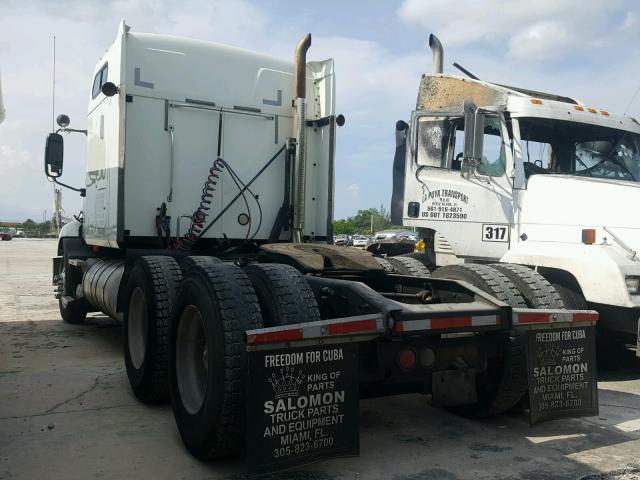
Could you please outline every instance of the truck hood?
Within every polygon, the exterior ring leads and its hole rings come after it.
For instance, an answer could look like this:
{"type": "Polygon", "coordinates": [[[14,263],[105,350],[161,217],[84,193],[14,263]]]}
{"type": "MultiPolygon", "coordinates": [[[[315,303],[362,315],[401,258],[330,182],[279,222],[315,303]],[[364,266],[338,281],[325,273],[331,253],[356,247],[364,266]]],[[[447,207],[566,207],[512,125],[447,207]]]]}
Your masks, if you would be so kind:
{"type": "Polygon", "coordinates": [[[522,191],[520,205],[520,222],[525,233],[528,229],[534,232],[538,240],[580,242],[582,228],[593,228],[597,230],[596,243],[601,243],[604,236],[613,241],[611,235],[604,231],[604,226],[631,247],[640,251],[640,215],[637,210],[640,206],[640,182],[635,182],[560,175],[537,174],[529,178],[526,190],[522,191]]]}

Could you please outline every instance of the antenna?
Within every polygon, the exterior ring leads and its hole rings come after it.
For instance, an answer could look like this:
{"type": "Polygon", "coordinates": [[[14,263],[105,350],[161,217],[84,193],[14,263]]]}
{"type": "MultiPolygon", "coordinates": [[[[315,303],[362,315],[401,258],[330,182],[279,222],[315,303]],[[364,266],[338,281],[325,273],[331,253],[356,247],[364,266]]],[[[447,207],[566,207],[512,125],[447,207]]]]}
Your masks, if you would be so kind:
{"type": "Polygon", "coordinates": [[[455,63],[454,61],[453,66],[469,77],[475,80],[479,80],[479,78],[467,70],[462,66],[456,62],[455,63]]]}
{"type": "Polygon", "coordinates": [[[56,62],[56,38],[54,34],[53,39],[53,67],[52,90],[52,131],[56,130],[55,129],[55,92],[56,62]]]}
{"type": "Polygon", "coordinates": [[[636,97],[640,91],[640,85],[639,85],[631,99],[624,112],[624,115],[626,115],[629,109],[633,103],[636,97]]]}

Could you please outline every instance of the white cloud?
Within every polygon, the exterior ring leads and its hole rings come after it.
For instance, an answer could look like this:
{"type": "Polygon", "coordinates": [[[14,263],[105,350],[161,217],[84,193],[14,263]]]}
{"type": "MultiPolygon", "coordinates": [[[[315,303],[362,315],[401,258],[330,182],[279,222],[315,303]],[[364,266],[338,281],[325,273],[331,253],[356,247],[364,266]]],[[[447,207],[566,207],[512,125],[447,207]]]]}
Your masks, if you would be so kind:
{"type": "MultiPolygon", "coordinates": [[[[389,203],[391,185],[390,176],[394,147],[394,123],[401,118],[407,120],[414,105],[420,74],[430,70],[430,54],[425,48],[423,34],[433,30],[443,40],[447,61],[455,59],[484,79],[579,97],[594,105],[623,112],[640,79],[640,67],[637,63],[639,4],[625,0],[527,0],[460,0],[453,5],[449,0],[405,0],[398,12],[402,30],[421,31],[419,42],[393,46],[384,32],[362,33],[359,39],[340,32],[351,32],[349,21],[338,14],[323,27],[312,14],[290,6],[267,11],[261,2],[245,0],[118,0],[110,2],[63,0],[59,2],[5,0],[0,18],[0,58],[7,119],[0,127],[0,177],[4,179],[0,187],[0,218],[20,219],[28,215],[37,219],[52,202],[52,189],[42,173],[42,158],[45,137],[51,127],[51,40],[54,33],[58,36],[56,113],[69,113],[76,128],[85,127],[87,101],[94,64],[114,38],[119,20],[124,17],[134,30],[167,33],[232,44],[286,58],[292,56],[294,44],[308,29],[314,33],[310,59],[336,58],[337,110],[348,118],[345,127],[338,130],[336,169],[336,217],[352,216],[359,209],[389,203]],[[282,22],[282,8],[289,8],[297,21],[282,22]],[[565,63],[566,57],[582,53],[582,58],[565,63]],[[551,58],[552,62],[529,62],[551,58]],[[356,202],[354,185],[359,185],[356,202]]],[[[76,186],[84,183],[84,138],[78,134],[65,137],[65,182],[76,186]]],[[[80,204],[77,194],[63,190],[65,210],[75,212],[80,204]]]]}
{"type": "Polygon", "coordinates": [[[561,56],[566,53],[577,47],[579,39],[565,28],[567,27],[555,21],[542,21],[525,28],[520,32],[516,33],[509,41],[509,54],[518,58],[541,59],[549,58],[550,52],[556,57],[561,56]]]}
{"type": "Polygon", "coordinates": [[[405,0],[398,11],[398,15],[405,23],[433,30],[450,46],[460,46],[491,43],[498,49],[506,45],[510,54],[518,58],[551,59],[574,53],[582,53],[591,49],[610,45],[615,36],[626,36],[629,40],[638,36],[633,28],[639,4],[630,0],[538,0],[534,2],[527,0],[460,0],[453,5],[447,0],[405,0]]]}

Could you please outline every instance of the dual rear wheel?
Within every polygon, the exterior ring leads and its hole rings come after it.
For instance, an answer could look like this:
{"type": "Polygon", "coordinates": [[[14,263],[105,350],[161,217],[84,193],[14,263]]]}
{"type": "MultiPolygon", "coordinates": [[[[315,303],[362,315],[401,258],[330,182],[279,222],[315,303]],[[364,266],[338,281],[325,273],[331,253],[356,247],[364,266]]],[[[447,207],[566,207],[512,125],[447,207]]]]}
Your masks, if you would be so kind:
{"type": "Polygon", "coordinates": [[[179,266],[171,257],[141,257],[133,267],[127,286],[128,304],[125,314],[125,361],[130,382],[135,395],[144,402],[159,400],[170,394],[177,426],[184,443],[193,455],[201,459],[220,458],[241,452],[244,442],[244,406],[246,374],[245,330],[319,320],[320,316],[314,295],[304,277],[293,267],[277,264],[253,264],[244,269],[211,257],[186,257],[179,266]]]}
{"type": "MultiPolygon", "coordinates": [[[[444,278],[465,281],[511,306],[519,308],[539,308],[560,309],[564,308],[564,304],[555,288],[537,272],[525,266],[512,264],[497,264],[491,265],[465,264],[441,267],[431,274],[433,278],[444,278]]],[[[513,329],[500,338],[498,355],[488,359],[486,370],[476,376],[477,403],[451,408],[458,414],[475,418],[495,415],[515,407],[525,396],[528,388],[526,369],[525,338],[523,332],[513,329]]]]}

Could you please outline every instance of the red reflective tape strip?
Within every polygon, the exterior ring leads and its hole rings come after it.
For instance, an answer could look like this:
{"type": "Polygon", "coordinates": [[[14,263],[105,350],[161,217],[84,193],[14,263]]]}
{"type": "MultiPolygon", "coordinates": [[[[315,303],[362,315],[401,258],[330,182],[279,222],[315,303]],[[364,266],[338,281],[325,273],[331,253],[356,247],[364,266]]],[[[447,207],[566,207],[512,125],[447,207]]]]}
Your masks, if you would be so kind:
{"type": "Polygon", "coordinates": [[[578,313],[573,315],[573,321],[577,322],[588,321],[596,321],[600,318],[599,317],[598,313],[594,312],[595,313],[578,313]]]}
{"type": "Polygon", "coordinates": [[[286,330],[249,335],[246,342],[251,345],[275,343],[300,340],[304,339],[303,329],[293,329],[291,330],[286,330]]]}
{"type": "Polygon", "coordinates": [[[435,319],[431,319],[431,329],[442,329],[455,328],[472,327],[472,317],[466,316],[468,317],[454,317],[435,319]]]}
{"type": "Polygon", "coordinates": [[[377,331],[377,319],[368,319],[366,320],[360,320],[341,323],[328,324],[328,335],[339,335],[366,332],[373,332],[377,331]]]}
{"type": "Polygon", "coordinates": [[[551,315],[547,314],[539,313],[517,313],[517,324],[529,324],[550,323],[551,321],[551,315]]]}

